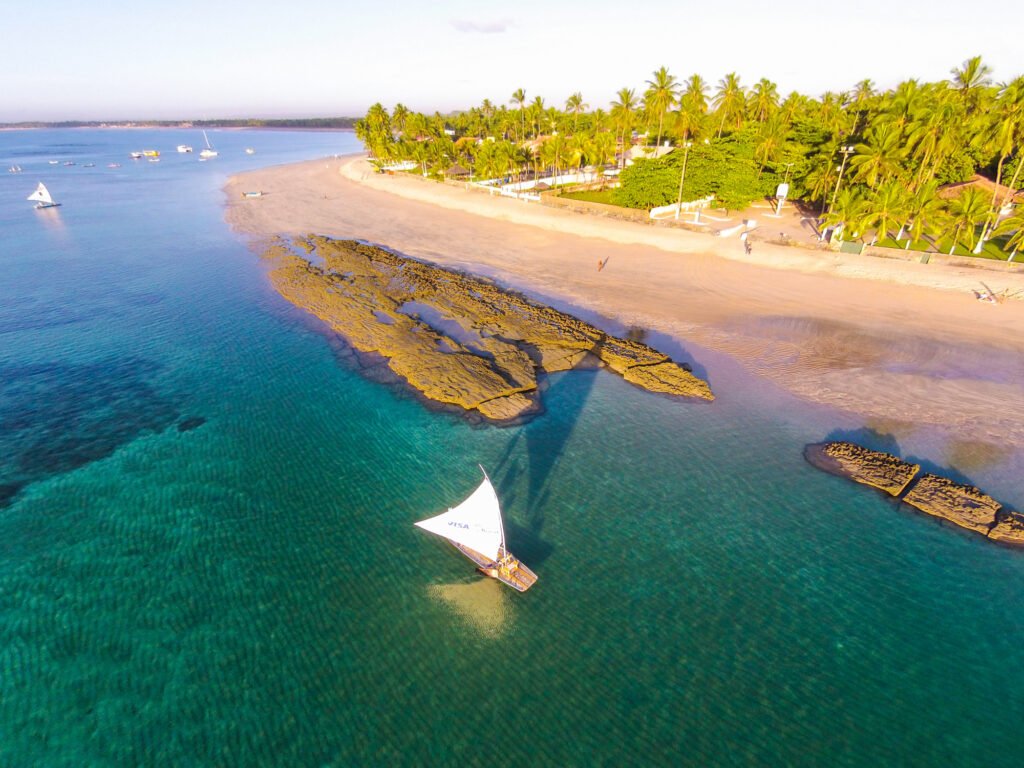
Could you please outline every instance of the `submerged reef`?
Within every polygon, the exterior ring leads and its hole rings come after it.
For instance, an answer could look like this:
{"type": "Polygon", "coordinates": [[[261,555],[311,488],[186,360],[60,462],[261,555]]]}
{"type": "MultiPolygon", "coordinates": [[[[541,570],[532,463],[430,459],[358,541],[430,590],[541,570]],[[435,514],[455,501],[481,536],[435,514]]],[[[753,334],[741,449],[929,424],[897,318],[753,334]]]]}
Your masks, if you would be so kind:
{"type": "Polygon", "coordinates": [[[294,241],[294,248],[275,244],[264,255],[274,261],[269,277],[276,290],[288,301],[318,317],[357,351],[382,356],[390,370],[429,400],[458,407],[496,423],[519,420],[540,410],[538,377],[551,372],[605,366],[641,388],[671,395],[713,400],[709,385],[666,355],[642,343],[612,336],[577,318],[535,302],[484,279],[426,263],[356,241],[312,236],[294,241]]]}

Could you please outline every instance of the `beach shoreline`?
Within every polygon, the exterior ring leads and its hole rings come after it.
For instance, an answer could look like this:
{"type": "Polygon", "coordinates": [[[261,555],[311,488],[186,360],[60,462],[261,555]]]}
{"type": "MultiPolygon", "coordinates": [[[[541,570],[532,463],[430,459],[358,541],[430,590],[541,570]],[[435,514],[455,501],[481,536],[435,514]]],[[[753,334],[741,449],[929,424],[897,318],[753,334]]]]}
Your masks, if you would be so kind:
{"type": "MultiPolygon", "coordinates": [[[[230,178],[226,187],[228,224],[253,242],[312,233],[377,243],[413,257],[491,277],[506,286],[611,319],[627,327],[641,327],[733,357],[746,368],[806,400],[909,431],[923,425],[968,435],[977,442],[1024,447],[1024,301],[1007,301],[995,306],[974,299],[980,271],[964,267],[893,260],[760,243],[748,257],[738,242],[674,228],[660,228],[578,214],[407,177],[376,174],[361,155],[259,169],[230,178]],[[264,191],[260,199],[243,199],[242,191],[264,191]]],[[[1024,274],[983,272],[982,277],[996,292],[1024,290],[1024,274]]]]}

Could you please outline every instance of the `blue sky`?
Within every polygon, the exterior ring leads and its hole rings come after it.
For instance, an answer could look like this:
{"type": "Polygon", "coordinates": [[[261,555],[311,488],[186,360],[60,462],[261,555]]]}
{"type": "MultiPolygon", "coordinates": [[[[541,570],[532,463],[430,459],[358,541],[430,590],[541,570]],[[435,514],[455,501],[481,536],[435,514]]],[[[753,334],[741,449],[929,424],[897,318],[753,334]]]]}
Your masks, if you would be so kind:
{"type": "Polygon", "coordinates": [[[560,107],[569,93],[579,90],[590,107],[606,106],[620,87],[642,89],[653,70],[664,65],[681,80],[695,71],[714,84],[727,72],[736,71],[747,86],[763,76],[775,81],[783,94],[795,89],[812,95],[848,88],[866,76],[885,89],[908,77],[938,81],[969,56],[981,54],[1000,82],[1024,74],[1024,53],[1019,42],[1024,23],[1024,2],[999,0],[973,5],[945,0],[862,0],[855,9],[741,0],[715,4],[682,1],[522,0],[516,2],[324,0],[174,1],[54,0],[26,2],[8,11],[0,54],[0,121],[78,119],[285,117],[362,114],[374,100],[430,112],[467,107],[487,98],[505,104],[516,87],[560,107]]]}

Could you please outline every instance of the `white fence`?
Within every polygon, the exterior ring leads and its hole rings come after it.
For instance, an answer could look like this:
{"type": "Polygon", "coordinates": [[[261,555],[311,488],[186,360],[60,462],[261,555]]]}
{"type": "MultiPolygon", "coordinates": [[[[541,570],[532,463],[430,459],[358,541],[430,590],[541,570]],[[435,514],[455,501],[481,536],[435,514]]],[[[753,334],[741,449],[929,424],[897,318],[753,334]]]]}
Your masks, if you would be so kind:
{"type": "Polygon", "coordinates": [[[675,218],[677,214],[692,213],[711,206],[715,199],[714,195],[710,195],[702,199],[653,208],[650,212],[650,219],[675,218]]]}

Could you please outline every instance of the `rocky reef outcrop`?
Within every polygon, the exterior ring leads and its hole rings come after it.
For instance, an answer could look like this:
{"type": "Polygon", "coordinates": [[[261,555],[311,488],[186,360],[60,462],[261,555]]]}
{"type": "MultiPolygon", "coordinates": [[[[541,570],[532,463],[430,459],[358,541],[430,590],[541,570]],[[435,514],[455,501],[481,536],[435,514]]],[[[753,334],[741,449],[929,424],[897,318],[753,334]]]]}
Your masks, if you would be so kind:
{"type": "Polygon", "coordinates": [[[1004,508],[999,502],[973,485],[959,483],[945,477],[927,473],[914,480],[921,467],[883,452],[873,451],[853,443],[839,441],[805,446],[804,454],[809,463],[821,469],[880,489],[922,512],[1004,544],[1024,546],[1024,515],[1004,508]]]}
{"type": "Polygon", "coordinates": [[[823,470],[881,490],[893,496],[897,496],[904,491],[920,469],[920,465],[903,461],[887,453],[871,450],[850,442],[838,441],[821,444],[813,444],[805,447],[804,455],[808,462],[823,470]]]}
{"type": "Polygon", "coordinates": [[[904,502],[927,514],[950,521],[964,528],[986,535],[995,524],[996,516],[1001,508],[1001,504],[974,486],[955,482],[947,478],[931,474],[924,474],[903,499],[904,502]]]}
{"type": "Polygon", "coordinates": [[[432,265],[356,241],[311,236],[294,242],[292,249],[278,244],[264,255],[274,260],[269,279],[283,298],[317,316],[358,351],[380,355],[392,371],[429,400],[470,410],[495,423],[516,420],[539,410],[538,375],[601,364],[644,389],[665,394],[713,400],[708,384],[662,353],[640,342],[614,337],[573,316],[539,304],[484,279],[432,265]]]}

